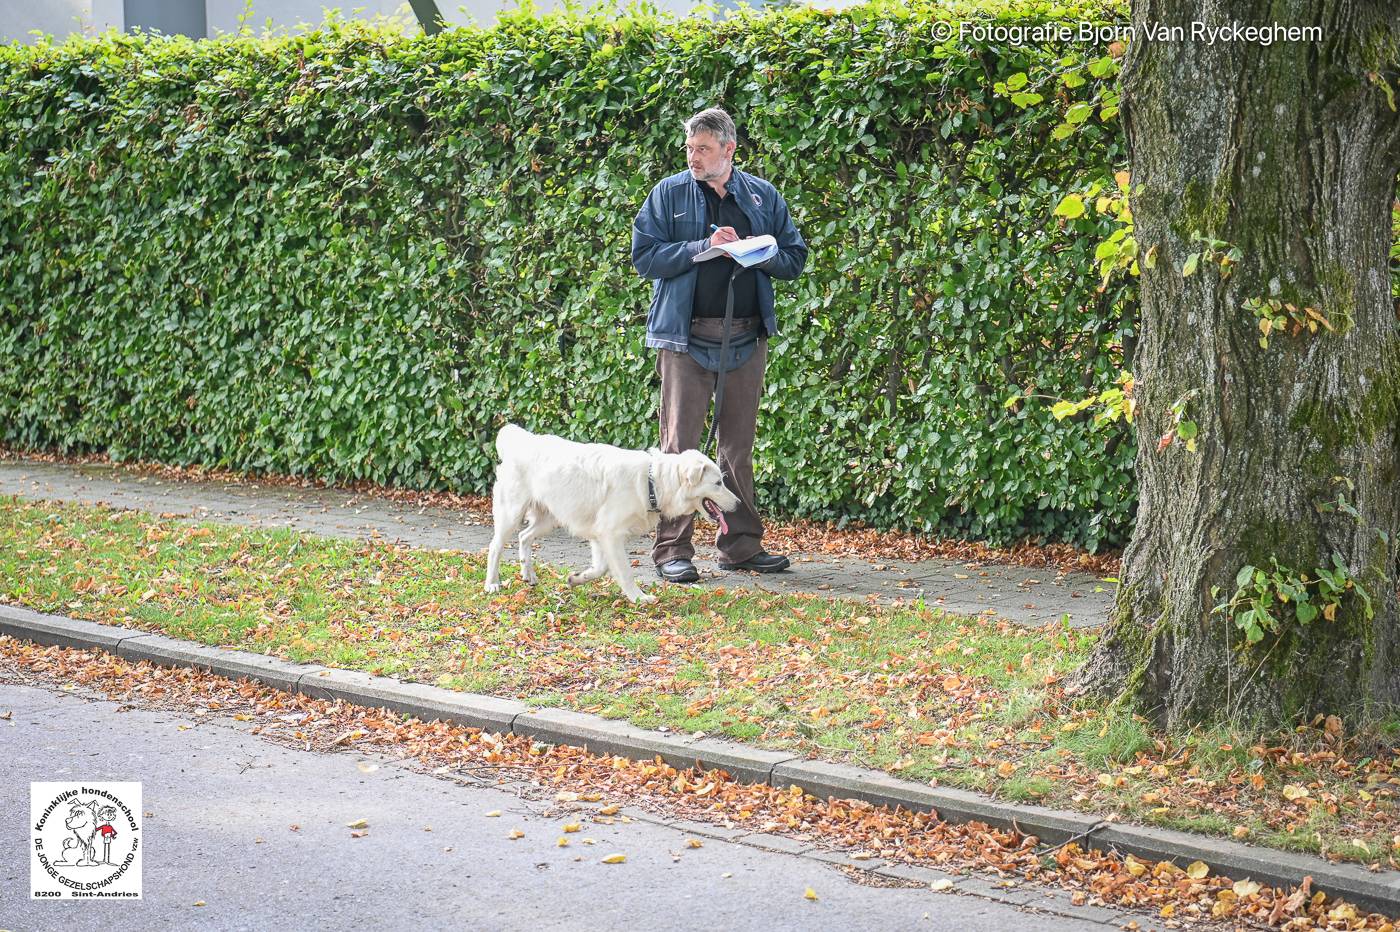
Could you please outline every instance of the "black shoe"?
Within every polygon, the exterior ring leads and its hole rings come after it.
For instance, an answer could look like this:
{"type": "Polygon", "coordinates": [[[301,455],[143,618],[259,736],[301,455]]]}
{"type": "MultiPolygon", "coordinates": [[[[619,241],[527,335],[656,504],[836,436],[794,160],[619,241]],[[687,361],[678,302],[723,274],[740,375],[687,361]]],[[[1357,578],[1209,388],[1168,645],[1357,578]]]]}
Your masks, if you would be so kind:
{"type": "Polygon", "coordinates": [[[769,573],[778,572],[786,569],[791,565],[787,556],[770,554],[764,551],[760,552],[747,560],[739,563],[730,563],[720,562],[718,565],[720,569],[728,571],[737,570],[745,570],[763,573],[769,573]]]}
{"type": "Polygon", "coordinates": [[[699,574],[691,560],[685,559],[676,559],[657,565],[657,574],[666,581],[678,583],[695,582],[699,580],[699,574]]]}

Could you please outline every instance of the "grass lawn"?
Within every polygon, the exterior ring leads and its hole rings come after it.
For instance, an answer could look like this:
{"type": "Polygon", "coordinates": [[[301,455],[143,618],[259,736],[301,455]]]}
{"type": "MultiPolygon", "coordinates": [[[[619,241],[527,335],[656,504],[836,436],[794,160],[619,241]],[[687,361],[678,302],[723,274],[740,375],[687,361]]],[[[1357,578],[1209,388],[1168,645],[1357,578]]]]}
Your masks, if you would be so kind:
{"type": "Polygon", "coordinates": [[[159,518],[142,513],[0,497],[0,600],[49,612],[166,633],[177,637],[621,718],[644,726],[703,733],[886,770],[905,778],[973,788],[1000,796],[1389,866],[1400,845],[1394,798],[1400,783],[1396,752],[1367,755],[1318,726],[1259,741],[1220,731],[1171,736],[1154,734],[1141,719],[1066,698],[1060,682],[1088,655],[1096,633],[1052,626],[1040,629],[950,615],[921,604],[895,606],[714,588],[664,588],[656,606],[632,607],[609,580],[572,590],[546,565],[536,588],[521,587],[506,564],[507,590],[490,597],[483,591],[484,555],[159,518]]]}

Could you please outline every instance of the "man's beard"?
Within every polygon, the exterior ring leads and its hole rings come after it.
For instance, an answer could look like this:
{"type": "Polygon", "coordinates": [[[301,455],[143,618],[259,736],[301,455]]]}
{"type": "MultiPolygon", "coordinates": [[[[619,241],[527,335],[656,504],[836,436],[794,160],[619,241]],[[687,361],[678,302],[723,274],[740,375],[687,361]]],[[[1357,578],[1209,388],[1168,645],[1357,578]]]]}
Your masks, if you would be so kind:
{"type": "Polygon", "coordinates": [[[691,169],[692,176],[697,180],[705,182],[711,181],[726,177],[730,172],[732,168],[732,160],[725,162],[720,166],[703,173],[698,173],[695,169],[691,169]]]}

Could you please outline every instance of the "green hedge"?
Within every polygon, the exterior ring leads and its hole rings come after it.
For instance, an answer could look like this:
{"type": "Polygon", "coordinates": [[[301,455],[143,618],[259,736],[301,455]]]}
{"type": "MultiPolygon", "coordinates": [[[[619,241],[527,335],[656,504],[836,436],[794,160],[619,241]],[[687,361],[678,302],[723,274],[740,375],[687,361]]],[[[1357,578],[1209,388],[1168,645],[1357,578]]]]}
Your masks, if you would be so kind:
{"type": "Polygon", "coordinates": [[[821,12],[791,8],[711,22],[557,17],[508,19],[497,28],[404,38],[350,24],[296,37],[202,41],[121,36],[0,50],[0,441],[15,446],[459,490],[489,490],[495,429],[507,419],[564,435],[637,446],[655,442],[656,393],[651,354],[641,345],[650,289],[629,267],[630,223],[652,183],[683,167],[681,119],[712,103],[728,107],[741,125],[740,165],[777,183],[811,249],[806,275],[778,289],[783,338],[773,344],[756,456],[763,505],[778,512],[1005,540],[1032,535],[1095,546],[1121,542],[1131,520],[1133,439],[1121,429],[1053,419],[1047,398],[1077,398],[1114,380],[1132,338],[1134,299],[1129,288],[1100,290],[1093,249],[1112,228],[1093,215],[1068,223],[1052,215],[1060,198],[1123,165],[1119,125],[1094,113],[1066,138],[1054,138],[1068,107],[1112,89],[1084,69],[1103,48],[940,37],[945,20],[1025,24],[1115,18],[1116,5],[1023,3],[821,12]],[[1071,75],[1015,101],[995,84],[1025,73],[1071,75]]]}

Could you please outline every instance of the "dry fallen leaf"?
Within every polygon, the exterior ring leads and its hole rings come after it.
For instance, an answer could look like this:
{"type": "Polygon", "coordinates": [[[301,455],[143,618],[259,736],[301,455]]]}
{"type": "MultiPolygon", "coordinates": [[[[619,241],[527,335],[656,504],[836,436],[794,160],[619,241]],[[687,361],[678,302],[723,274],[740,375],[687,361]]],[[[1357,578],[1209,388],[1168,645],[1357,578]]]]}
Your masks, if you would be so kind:
{"type": "Polygon", "coordinates": [[[569,844],[569,840],[565,837],[561,837],[557,840],[556,845],[558,847],[567,847],[569,844]]]}
{"type": "Polygon", "coordinates": [[[931,883],[931,889],[935,891],[945,891],[951,889],[953,886],[953,882],[946,878],[942,878],[931,883]]]}
{"type": "Polygon", "coordinates": [[[620,806],[617,804],[611,804],[601,808],[599,811],[601,815],[614,815],[620,810],[620,806]]]}
{"type": "Polygon", "coordinates": [[[568,823],[564,825],[562,830],[566,833],[575,833],[581,831],[581,824],[577,823],[568,823]]]}
{"type": "MultiPolygon", "coordinates": [[[[314,699],[296,698],[296,715],[286,716],[288,697],[250,685],[238,686],[201,671],[122,667],[121,661],[58,648],[20,647],[0,638],[0,659],[43,664],[40,674],[57,683],[74,681],[141,706],[150,704],[138,690],[155,686],[157,696],[206,709],[216,708],[209,697],[217,695],[226,715],[245,709],[257,722],[271,716],[303,729],[296,740],[327,741],[347,732],[367,735],[381,747],[414,751],[431,763],[452,761],[441,770],[460,768],[464,755],[478,765],[519,767],[555,783],[550,792],[570,786],[589,802],[632,789],[654,802],[699,802],[728,818],[754,826],[807,824],[836,832],[846,852],[924,849],[914,857],[935,866],[939,855],[985,859],[997,870],[1019,873],[1042,859],[1013,832],[974,833],[921,816],[826,802],[785,788],[743,785],[708,773],[678,769],[655,760],[633,762],[567,748],[544,748],[519,736],[483,736],[451,725],[396,722],[377,711],[335,707],[314,699]]],[[[1071,843],[1054,855],[1063,874],[1081,886],[1070,898],[1086,904],[1089,891],[1109,905],[1126,904],[1158,912],[1170,904],[1174,911],[1168,925],[1211,915],[1249,925],[1281,926],[1291,919],[1310,919],[1313,929],[1324,925],[1339,904],[1327,898],[1310,899],[1307,883],[1292,891],[1261,888],[1258,893],[1241,897],[1232,880],[1214,875],[1202,864],[1202,877],[1188,882],[1184,869],[1167,863],[1147,864],[1140,882],[1124,882],[1135,872],[1123,858],[1090,856],[1071,843]]],[[[1293,768],[1291,778],[1318,791],[1307,803],[1322,806],[1359,799],[1360,790],[1331,776],[1297,777],[1307,763],[1295,749],[1260,788],[1247,774],[1232,775],[1230,794],[1216,811],[1230,820],[1226,825],[1256,824],[1256,832],[1279,825],[1267,805],[1287,768],[1293,768]],[[1237,793],[1253,809],[1235,808],[1233,794],[1237,793]]],[[[1115,772],[1132,778],[1137,767],[1164,783],[1151,789],[1178,807],[1185,801],[1183,790],[1199,799],[1223,789],[1182,759],[1163,757],[1161,763],[1146,759],[1115,772]]],[[[1386,814],[1396,771],[1378,760],[1366,766],[1368,813],[1386,814]]],[[[1098,731],[1102,716],[1085,715],[1068,722],[1048,720],[1036,727],[1041,738],[1076,729],[1098,731]]],[[[1379,916],[1347,919],[1356,909],[1339,909],[1335,917],[1353,929],[1384,930],[1379,916]]],[[[1348,837],[1363,839],[1395,832],[1374,822],[1348,827],[1348,837]]],[[[959,670],[958,690],[981,695],[984,680],[959,670]]],[[[1018,770],[1054,779],[1069,776],[1066,770],[1046,771],[1022,760],[1018,770]]],[[[1297,819],[1302,806],[1276,807],[1281,820],[1297,819]]],[[[1096,770],[1076,778],[1080,789],[1094,789],[1096,770]]],[[[965,646],[954,639],[940,656],[961,656],[965,646]]],[[[942,738],[956,733],[951,727],[935,735],[935,746],[958,747],[942,738]]],[[[939,683],[945,673],[929,670],[939,683]]],[[[1329,750],[1326,762],[1340,760],[1329,750]]],[[[1360,852],[1351,843],[1340,850],[1360,852]]]]}
{"type": "Polygon", "coordinates": [[[206,901],[200,900],[199,901],[195,901],[193,905],[196,907],[202,907],[206,905],[206,901]]]}
{"type": "Polygon", "coordinates": [[[367,828],[367,820],[363,819],[359,819],[350,823],[347,823],[347,827],[354,829],[362,829],[367,828]]]}
{"type": "Polygon", "coordinates": [[[602,859],[602,863],[609,864],[619,864],[626,861],[626,855],[617,853],[606,856],[602,859]]]}
{"type": "Polygon", "coordinates": [[[818,896],[813,888],[809,887],[806,888],[804,895],[806,899],[814,901],[818,899],[818,896]]]}
{"type": "Polygon", "coordinates": [[[703,847],[703,843],[697,839],[691,839],[686,840],[686,847],[696,849],[703,847]]]}
{"type": "Polygon", "coordinates": [[[524,837],[524,831],[517,829],[512,829],[508,835],[508,837],[512,840],[518,839],[524,837]]]}
{"type": "Polygon", "coordinates": [[[1203,861],[1195,861],[1186,868],[1187,877],[1196,880],[1204,879],[1209,873],[1209,867],[1203,861]]]}
{"type": "Polygon", "coordinates": [[[1232,889],[1235,894],[1241,898],[1246,898],[1258,893],[1263,887],[1260,883],[1247,879],[1234,882],[1232,889]]]}
{"type": "Polygon", "coordinates": [[[492,818],[501,816],[502,812],[499,810],[493,810],[485,813],[485,817],[490,817],[492,818]]]}

